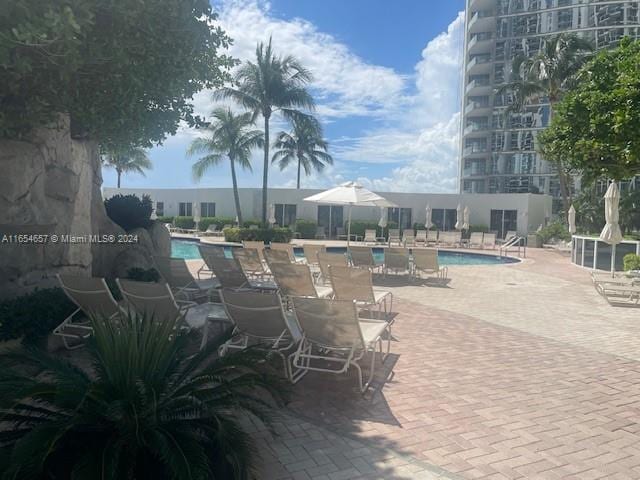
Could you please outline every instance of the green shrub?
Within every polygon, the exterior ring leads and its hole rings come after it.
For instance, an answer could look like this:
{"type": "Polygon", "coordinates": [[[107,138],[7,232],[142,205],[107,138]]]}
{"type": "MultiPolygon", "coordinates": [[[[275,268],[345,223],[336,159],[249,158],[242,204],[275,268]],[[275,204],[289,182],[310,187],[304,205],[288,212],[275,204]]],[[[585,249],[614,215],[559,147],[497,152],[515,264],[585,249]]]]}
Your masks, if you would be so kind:
{"type": "Polygon", "coordinates": [[[35,344],[47,337],[51,332],[58,325],[76,309],[75,305],[69,299],[60,287],[41,289],[20,297],[0,302],[0,341],[4,341],[23,337],[23,344],[35,344]]]}
{"type": "Polygon", "coordinates": [[[82,355],[87,361],[78,362],[45,352],[19,351],[0,356],[0,405],[4,419],[0,449],[3,477],[17,479],[67,479],[84,478],[155,480],[184,479],[240,479],[253,478],[250,473],[257,457],[252,425],[242,420],[247,418],[269,420],[271,411],[280,405],[287,388],[275,369],[283,365],[274,362],[264,350],[251,348],[222,357],[217,355],[218,348],[230,335],[212,341],[201,351],[193,355],[188,335],[180,330],[180,319],[157,321],[153,318],[128,316],[116,323],[110,319],[96,318],[91,321],[94,333],[82,355]],[[26,374],[39,371],[40,375],[26,374]]]}
{"type": "Polygon", "coordinates": [[[167,223],[172,224],[174,220],[174,217],[172,216],[164,216],[160,217],[157,217],[156,221],[160,223],[165,224],[167,223]]]}
{"type": "Polygon", "coordinates": [[[300,234],[300,238],[307,239],[314,239],[316,234],[317,227],[317,223],[313,221],[301,219],[297,219],[295,226],[295,231],[300,234]]]}
{"type": "Polygon", "coordinates": [[[260,229],[240,228],[234,227],[230,228],[224,229],[225,241],[238,243],[242,241],[262,241],[266,243],[274,242],[275,243],[288,243],[292,237],[292,232],[287,228],[278,227],[269,229],[260,229]]]}
{"type": "Polygon", "coordinates": [[[204,231],[211,225],[216,225],[219,231],[221,229],[226,225],[235,225],[235,219],[230,217],[221,217],[215,216],[217,217],[203,217],[199,223],[200,230],[204,231]]]}
{"type": "Polygon", "coordinates": [[[569,233],[567,225],[563,222],[559,221],[554,221],[536,233],[541,239],[543,243],[548,243],[553,240],[560,240],[567,241],[571,240],[571,234],[569,233]]]}
{"type": "Polygon", "coordinates": [[[193,217],[182,216],[178,216],[174,218],[174,226],[178,228],[191,229],[195,228],[195,223],[193,219],[193,217]]]}
{"type": "Polygon", "coordinates": [[[263,225],[261,221],[259,221],[261,220],[252,219],[244,221],[242,226],[246,228],[250,227],[252,225],[256,225],[260,227],[263,225]]]}
{"type": "Polygon", "coordinates": [[[630,254],[625,255],[623,259],[624,265],[624,271],[640,270],[640,256],[632,253],[628,253],[630,254]]]}
{"type": "Polygon", "coordinates": [[[127,279],[143,282],[158,282],[160,279],[160,274],[155,268],[145,269],[137,267],[133,267],[127,271],[127,279]]]}
{"type": "Polygon", "coordinates": [[[152,201],[148,195],[143,195],[141,199],[135,195],[124,195],[118,194],[104,201],[106,212],[110,219],[127,231],[137,228],[147,228],[152,222],[150,218],[153,210],[152,201]]]}
{"type": "Polygon", "coordinates": [[[480,225],[470,225],[469,228],[469,233],[477,232],[484,233],[488,233],[490,228],[486,225],[478,224],[480,225]]]}

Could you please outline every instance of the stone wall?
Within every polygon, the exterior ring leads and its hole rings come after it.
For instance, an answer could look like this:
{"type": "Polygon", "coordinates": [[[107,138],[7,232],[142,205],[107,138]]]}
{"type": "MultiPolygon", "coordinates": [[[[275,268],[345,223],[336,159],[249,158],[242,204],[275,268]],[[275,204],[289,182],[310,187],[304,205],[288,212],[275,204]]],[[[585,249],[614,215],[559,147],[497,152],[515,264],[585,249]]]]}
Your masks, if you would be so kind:
{"type": "Polygon", "coordinates": [[[54,285],[56,273],[108,276],[113,260],[124,247],[117,245],[100,245],[85,243],[65,243],[61,241],[63,235],[81,236],[95,234],[123,233],[122,229],[111,221],[106,215],[100,188],[102,183],[101,168],[97,147],[93,142],[72,140],[70,135],[68,118],[61,116],[55,125],[35,130],[31,137],[23,141],[0,140],[0,236],[20,233],[58,235],[58,243],[31,244],[0,243],[0,298],[10,297],[31,290],[37,286],[54,285]]]}

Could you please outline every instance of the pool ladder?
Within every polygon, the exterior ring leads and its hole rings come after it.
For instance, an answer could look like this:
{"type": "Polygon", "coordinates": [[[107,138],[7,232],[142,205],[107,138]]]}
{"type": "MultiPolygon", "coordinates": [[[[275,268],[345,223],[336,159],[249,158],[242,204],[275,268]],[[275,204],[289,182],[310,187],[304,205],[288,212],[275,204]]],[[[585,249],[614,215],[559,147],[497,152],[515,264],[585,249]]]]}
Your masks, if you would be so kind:
{"type": "Polygon", "coordinates": [[[500,246],[499,251],[499,256],[502,257],[508,252],[510,248],[517,248],[517,256],[520,257],[526,258],[526,238],[516,235],[511,237],[504,243],[500,246]],[[522,255],[520,254],[522,249],[522,255]]]}

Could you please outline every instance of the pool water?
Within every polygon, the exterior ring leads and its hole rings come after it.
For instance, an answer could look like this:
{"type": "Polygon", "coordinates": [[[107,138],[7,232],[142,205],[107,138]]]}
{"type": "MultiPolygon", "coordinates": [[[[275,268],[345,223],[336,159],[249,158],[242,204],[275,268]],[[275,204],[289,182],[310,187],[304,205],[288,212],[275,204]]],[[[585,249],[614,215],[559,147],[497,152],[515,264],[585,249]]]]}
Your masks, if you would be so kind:
{"type": "MultiPolygon", "coordinates": [[[[438,250],[438,260],[441,265],[490,265],[512,263],[518,262],[517,259],[506,257],[500,257],[488,254],[476,254],[467,252],[446,250],[438,250]]],[[[172,256],[185,259],[201,259],[198,249],[198,241],[178,240],[172,239],[172,256]]],[[[384,259],[383,249],[379,248],[373,247],[373,256],[376,263],[382,264],[384,259]]],[[[346,247],[328,247],[327,251],[333,253],[346,253],[346,247]]],[[[232,258],[232,247],[224,246],[225,254],[228,258],[232,258]]],[[[303,253],[302,248],[294,248],[295,256],[302,257],[303,253]]]]}

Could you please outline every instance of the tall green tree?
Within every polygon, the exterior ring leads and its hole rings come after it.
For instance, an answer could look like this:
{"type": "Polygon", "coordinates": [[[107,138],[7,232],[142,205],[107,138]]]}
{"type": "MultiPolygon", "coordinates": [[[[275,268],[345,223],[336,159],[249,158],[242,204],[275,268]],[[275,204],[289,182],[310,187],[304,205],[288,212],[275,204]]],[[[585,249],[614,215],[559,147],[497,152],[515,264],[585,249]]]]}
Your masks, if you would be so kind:
{"type": "Polygon", "coordinates": [[[267,45],[261,42],[257,45],[255,61],[246,61],[236,71],[234,77],[235,87],[226,87],[219,90],[214,95],[214,99],[233,99],[250,111],[256,116],[261,115],[264,121],[264,149],[262,195],[262,222],[266,223],[267,219],[268,197],[268,181],[270,134],[270,120],[273,114],[278,112],[290,120],[298,116],[304,115],[297,109],[304,109],[313,110],[315,106],[314,100],[304,86],[313,79],[311,73],[293,56],[278,56],[273,52],[271,37],[267,45]]]}
{"type": "Polygon", "coordinates": [[[117,176],[117,188],[121,188],[121,177],[123,173],[138,173],[145,177],[145,170],[152,169],[152,164],[145,150],[140,148],[131,148],[127,149],[121,149],[109,151],[102,156],[104,166],[115,169],[117,176]]]}
{"type": "Polygon", "coordinates": [[[584,67],[579,76],[580,82],[558,105],[550,127],[539,136],[544,152],[552,157],[561,157],[572,167],[581,172],[585,182],[592,182],[599,178],[623,180],[640,174],[640,85],[640,42],[625,38],[616,49],[600,51],[591,62],[584,67]]]}
{"type": "Polygon", "coordinates": [[[310,175],[312,171],[321,172],[327,164],[333,165],[333,157],[327,153],[328,144],[323,138],[323,132],[320,124],[314,117],[300,117],[293,120],[293,128],[290,133],[280,132],[277,136],[273,146],[276,150],[271,161],[278,164],[282,171],[294,162],[297,162],[297,189],[300,189],[301,173],[302,168],[306,175],[310,175]]]}
{"type": "Polygon", "coordinates": [[[109,149],[129,145],[147,148],[176,132],[181,120],[193,126],[201,120],[194,114],[191,97],[204,88],[218,88],[229,79],[228,69],[236,63],[222,52],[231,41],[216,24],[216,16],[207,0],[157,0],[135,1],[89,0],[3,0],[0,22],[0,136],[19,138],[32,128],[45,124],[59,113],[66,113],[70,116],[72,134],[75,138],[90,139],[109,149]]]}
{"type": "MultiPolygon", "coordinates": [[[[589,41],[570,33],[561,33],[545,39],[538,53],[531,57],[518,56],[514,60],[512,67],[512,81],[499,88],[499,93],[505,93],[510,92],[513,96],[513,103],[506,112],[523,111],[528,101],[536,97],[546,97],[550,105],[550,118],[553,118],[555,106],[567,91],[576,81],[576,75],[580,69],[591,57],[593,46],[589,41]]],[[[557,169],[564,210],[568,212],[571,200],[570,173],[562,158],[551,156],[546,159],[551,161],[557,169]]]]}
{"type": "Polygon", "coordinates": [[[212,113],[213,121],[206,129],[208,136],[196,139],[191,143],[187,153],[191,156],[199,154],[205,154],[192,167],[193,176],[196,181],[200,180],[208,169],[221,163],[226,156],[230,165],[236,212],[240,226],[243,223],[236,174],[236,165],[244,169],[251,170],[251,152],[254,148],[263,146],[264,140],[263,131],[251,129],[254,124],[253,116],[251,112],[240,114],[234,114],[230,108],[217,108],[212,113]]]}

